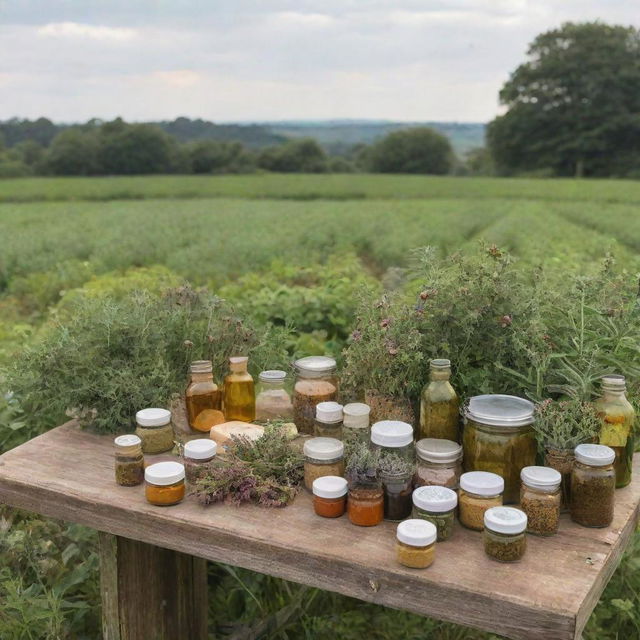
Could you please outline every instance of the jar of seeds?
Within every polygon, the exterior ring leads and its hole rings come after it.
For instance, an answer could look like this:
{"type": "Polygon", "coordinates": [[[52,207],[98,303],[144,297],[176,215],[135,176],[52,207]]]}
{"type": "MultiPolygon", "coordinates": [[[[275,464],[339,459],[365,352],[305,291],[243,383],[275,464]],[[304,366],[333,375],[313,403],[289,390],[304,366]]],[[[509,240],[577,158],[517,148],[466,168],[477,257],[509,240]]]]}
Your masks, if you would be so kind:
{"type": "Polygon", "coordinates": [[[540,466],[530,466],[522,469],[521,474],[520,508],[527,514],[528,521],[527,532],[542,536],[554,535],[558,529],[561,503],[561,486],[562,477],[560,473],[552,468],[540,466]]]}
{"type": "Polygon", "coordinates": [[[293,420],[299,432],[303,434],[314,434],[316,406],[322,402],[337,400],[338,386],[338,378],[336,374],[336,362],[333,358],[322,356],[309,356],[294,361],[295,379],[293,398],[293,420]]]}
{"type": "Polygon", "coordinates": [[[484,531],[483,535],[485,552],[490,557],[501,562],[514,562],[519,560],[523,557],[526,550],[526,539],[527,515],[519,509],[510,507],[494,507],[487,510],[484,515],[484,531]]]}

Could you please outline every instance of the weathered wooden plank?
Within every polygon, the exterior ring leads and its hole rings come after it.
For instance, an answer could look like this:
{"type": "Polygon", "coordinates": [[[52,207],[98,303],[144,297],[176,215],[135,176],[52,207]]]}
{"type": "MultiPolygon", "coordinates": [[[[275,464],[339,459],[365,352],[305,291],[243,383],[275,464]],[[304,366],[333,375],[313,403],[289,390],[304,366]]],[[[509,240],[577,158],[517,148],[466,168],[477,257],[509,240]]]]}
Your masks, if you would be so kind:
{"type": "Polygon", "coordinates": [[[529,550],[523,561],[513,566],[492,562],[483,552],[480,534],[458,527],[451,541],[437,545],[436,562],[427,571],[411,570],[397,565],[393,556],[395,526],[389,523],[365,530],[351,525],[346,519],[326,520],[314,516],[308,495],[299,495],[291,506],[278,510],[223,506],[201,507],[191,498],[171,508],[158,508],[145,503],[142,488],[118,488],[113,479],[113,452],[110,440],[65,425],[0,457],[0,501],[40,513],[85,524],[103,531],[212,560],[224,562],[369,601],[491,631],[516,639],[572,640],[578,634],[605,585],[636,523],[640,493],[640,462],[637,458],[633,485],[618,491],[614,524],[604,531],[582,528],[563,517],[560,534],[547,539],[529,536],[529,550]],[[36,447],[47,451],[47,456],[34,456],[36,447]],[[31,463],[35,458],[42,462],[36,466],[31,463]]]}

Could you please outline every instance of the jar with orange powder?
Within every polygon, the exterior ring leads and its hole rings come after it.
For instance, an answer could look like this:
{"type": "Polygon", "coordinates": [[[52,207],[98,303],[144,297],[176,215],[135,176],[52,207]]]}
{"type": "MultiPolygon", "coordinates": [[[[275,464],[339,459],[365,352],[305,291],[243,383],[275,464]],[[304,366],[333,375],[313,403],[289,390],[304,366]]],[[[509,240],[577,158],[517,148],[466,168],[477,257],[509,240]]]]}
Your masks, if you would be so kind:
{"type": "Polygon", "coordinates": [[[346,510],[347,490],[347,483],[346,479],[336,476],[323,476],[314,480],[312,488],[314,509],[315,513],[320,516],[330,518],[336,518],[342,516],[346,510]]]}
{"type": "Polygon", "coordinates": [[[145,497],[149,503],[158,506],[170,506],[181,502],[185,495],[185,470],[184,465],[171,461],[157,463],[149,466],[145,470],[145,497]]]}

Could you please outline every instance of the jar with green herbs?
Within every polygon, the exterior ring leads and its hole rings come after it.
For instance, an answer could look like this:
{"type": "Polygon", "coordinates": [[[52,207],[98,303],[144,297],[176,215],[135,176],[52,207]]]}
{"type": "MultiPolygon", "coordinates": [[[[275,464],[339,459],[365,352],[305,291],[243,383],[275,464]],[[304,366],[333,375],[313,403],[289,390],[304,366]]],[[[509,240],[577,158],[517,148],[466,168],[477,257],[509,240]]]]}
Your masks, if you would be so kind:
{"type": "Polygon", "coordinates": [[[462,472],[462,445],[449,440],[430,438],[423,438],[416,443],[417,465],[414,481],[414,487],[434,485],[446,487],[454,490],[458,489],[460,476],[462,472]]]}
{"type": "Polygon", "coordinates": [[[503,505],[504,480],[496,474],[481,471],[463,473],[460,479],[459,501],[458,503],[460,523],[471,530],[482,530],[484,526],[484,514],[490,508],[503,505]]]}
{"type": "Polygon", "coordinates": [[[629,485],[631,478],[635,440],[634,433],[635,411],[626,396],[626,382],[624,376],[618,375],[607,375],[602,378],[602,396],[597,401],[595,405],[602,420],[602,425],[599,437],[599,443],[614,449],[615,457],[614,468],[616,472],[616,487],[620,488],[629,485]]]}
{"type": "Polygon", "coordinates": [[[349,445],[353,445],[360,442],[364,443],[368,443],[370,439],[369,421],[370,413],[370,407],[364,403],[349,403],[343,407],[343,441],[349,445]]]}
{"type": "Polygon", "coordinates": [[[135,435],[124,435],[115,438],[114,442],[115,446],[115,475],[117,484],[128,487],[139,485],[144,481],[144,460],[141,445],[141,439],[135,435]]]}
{"type": "Polygon", "coordinates": [[[614,468],[615,452],[609,447],[603,445],[589,444],[581,444],[576,447],[571,483],[571,501],[570,512],[572,520],[583,526],[598,528],[609,526],[613,520],[614,512],[616,473],[614,468]]]}
{"type": "Polygon", "coordinates": [[[455,512],[458,501],[458,497],[455,491],[445,487],[435,486],[425,486],[415,489],[412,496],[413,506],[413,517],[427,520],[436,526],[438,542],[448,540],[453,533],[455,518],[455,512]]]}
{"type": "Polygon", "coordinates": [[[518,502],[520,486],[520,473],[523,467],[535,465],[537,446],[533,429],[534,415],[534,405],[530,401],[514,396],[494,394],[472,397],[465,413],[466,420],[463,433],[464,471],[485,471],[497,474],[503,478],[505,483],[504,503],[518,502]]]}
{"type": "Polygon", "coordinates": [[[459,437],[460,414],[459,409],[459,398],[449,381],[451,374],[451,364],[449,359],[435,359],[430,361],[430,381],[424,388],[421,395],[420,412],[420,438],[436,438],[457,441],[459,437]]]}
{"type": "Polygon", "coordinates": [[[370,437],[371,447],[374,450],[379,450],[382,455],[387,454],[395,454],[400,456],[412,463],[415,461],[415,448],[413,438],[413,429],[411,425],[405,422],[393,420],[383,420],[372,425],[370,437]]]}
{"type": "Polygon", "coordinates": [[[527,515],[519,509],[510,507],[494,507],[487,510],[484,515],[484,531],[483,535],[485,552],[490,557],[501,562],[517,562],[525,555],[527,544],[526,536],[527,520],[527,515]]]}
{"type": "Polygon", "coordinates": [[[430,522],[419,519],[409,519],[400,523],[397,528],[396,559],[402,565],[411,568],[421,569],[426,568],[433,563],[435,555],[435,545],[437,536],[436,527],[430,522]]]}
{"type": "Polygon", "coordinates": [[[342,405],[336,402],[321,402],[316,407],[315,429],[314,433],[316,437],[323,437],[334,438],[339,440],[343,440],[343,409],[342,405]]]}
{"type": "Polygon", "coordinates": [[[524,467],[521,473],[520,507],[527,515],[528,520],[527,531],[535,535],[548,536],[555,534],[558,530],[561,504],[561,474],[553,468],[539,466],[524,467]]]}
{"type": "Polygon", "coordinates": [[[345,469],[344,454],[344,445],[339,439],[318,437],[306,440],[303,446],[304,462],[304,484],[308,491],[312,491],[313,483],[315,479],[325,476],[336,476],[343,477],[345,469]]]}
{"type": "Polygon", "coordinates": [[[136,424],[137,422],[136,434],[141,440],[143,453],[148,454],[156,454],[165,452],[173,449],[174,443],[174,433],[171,421],[171,411],[161,408],[150,408],[141,410],[136,413],[136,424]]]}
{"type": "Polygon", "coordinates": [[[336,372],[336,361],[332,358],[324,356],[308,356],[294,361],[295,379],[293,398],[293,420],[299,432],[303,434],[314,434],[316,407],[319,403],[329,401],[336,401],[338,392],[338,378],[336,372]]]}
{"type": "Polygon", "coordinates": [[[212,470],[217,451],[217,443],[210,439],[196,439],[186,442],[183,449],[183,460],[184,464],[186,481],[190,489],[193,489],[199,480],[207,477],[212,470]]]}

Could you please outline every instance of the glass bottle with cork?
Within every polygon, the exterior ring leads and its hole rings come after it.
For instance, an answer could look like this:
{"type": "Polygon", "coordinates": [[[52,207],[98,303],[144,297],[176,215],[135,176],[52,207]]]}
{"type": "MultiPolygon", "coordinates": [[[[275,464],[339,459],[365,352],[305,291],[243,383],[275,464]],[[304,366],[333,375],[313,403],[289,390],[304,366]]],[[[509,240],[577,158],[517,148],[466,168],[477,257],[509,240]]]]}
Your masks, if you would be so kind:
{"type": "Polygon", "coordinates": [[[222,411],[222,392],[213,379],[212,362],[208,360],[199,360],[191,363],[190,370],[190,382],[185,393],[185,397],[189,426],[196,431],[208,433],[212,426],[224,422],[224,415],[222,411]]]}
{"type": "Polygon", "coordinates": [[[227,421],[231,421],[235,420],[245,422],[252,422],[255,418],[256,405],[255,407],[254,381],[252,377],[248,372],[247,368],[248,364],[248,357],[229,357],[229,363],[230,373],[225,377],[224,386],[224,413],[227,421]]]}
{"type": "Polygon", "coordinates": [[[435,359],[430,361],[430,380],[424,388],[421,395],[420,412],[420,438],[436,438],[459,441],[459,429],[460,419],[458,395],[450,383],[451,369],[450,359],[435,359]]]}
{"type": "Polygon", "coordinates": [[[613,449],[615,453],[615,459],[614,466],[616,474],[616,487],[620,488],[628,485],[631,480],[634,445],[634,425],[635,413],[633,407],[626,397],[626,384],[624,376],[618,375],[607,375],[602,378],[602,395],[595,403],[602,420],[602,425],[599,437],[599,443],[613,449]]]}

